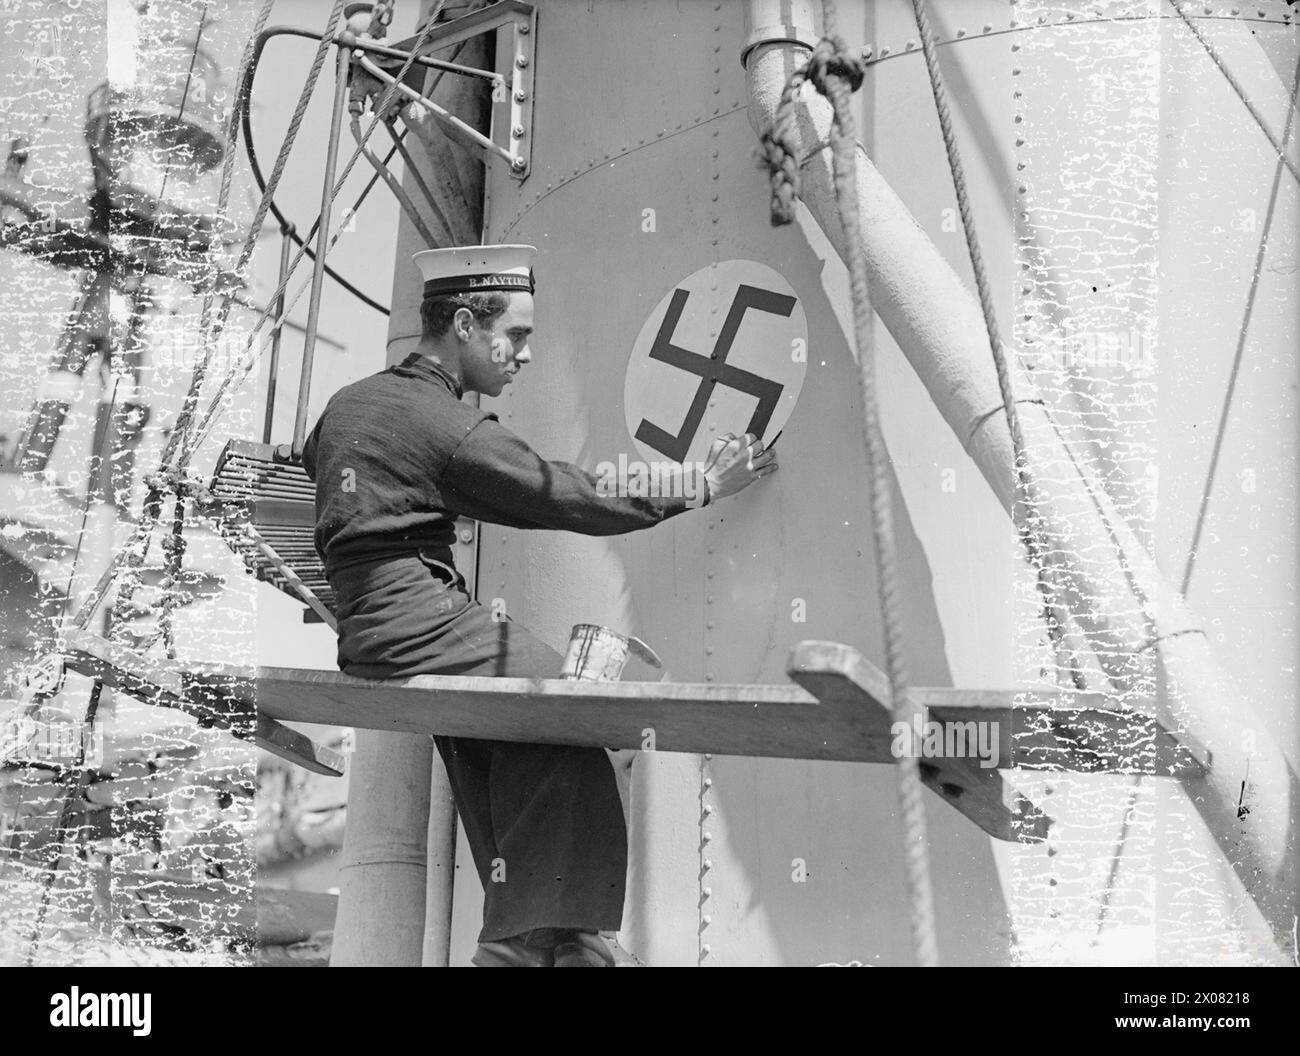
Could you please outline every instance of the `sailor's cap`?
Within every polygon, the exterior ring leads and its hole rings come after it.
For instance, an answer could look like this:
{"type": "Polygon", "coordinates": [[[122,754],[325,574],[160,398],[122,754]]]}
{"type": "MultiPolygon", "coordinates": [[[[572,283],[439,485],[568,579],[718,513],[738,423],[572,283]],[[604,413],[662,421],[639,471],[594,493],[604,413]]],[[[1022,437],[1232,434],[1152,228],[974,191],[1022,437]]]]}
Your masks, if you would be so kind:
{"type": "Polygon", "coordinates": [[[532,267],[536,249],[532,245],[482,245],[426,250],[414,254],[413,261],[421,270],[424,281],[424,296],[500,290],[533,292],[534,286],[532,267]]]}

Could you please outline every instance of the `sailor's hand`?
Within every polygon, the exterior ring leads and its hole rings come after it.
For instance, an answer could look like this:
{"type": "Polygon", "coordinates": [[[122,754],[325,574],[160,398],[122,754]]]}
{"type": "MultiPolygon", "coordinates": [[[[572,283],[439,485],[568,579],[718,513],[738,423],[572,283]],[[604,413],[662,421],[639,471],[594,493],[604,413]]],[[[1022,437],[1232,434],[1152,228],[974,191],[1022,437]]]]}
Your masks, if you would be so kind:
{"type": "Polygon", "coordinates": [[[705,464],[705,475],[709,488],[709,501],[713,502],[743,490],[756,480],[778,469],[775,454],[764,449],[762,442],[751,433],[737,437],[730,433],[719,437],[712,446],[705,464]]]}

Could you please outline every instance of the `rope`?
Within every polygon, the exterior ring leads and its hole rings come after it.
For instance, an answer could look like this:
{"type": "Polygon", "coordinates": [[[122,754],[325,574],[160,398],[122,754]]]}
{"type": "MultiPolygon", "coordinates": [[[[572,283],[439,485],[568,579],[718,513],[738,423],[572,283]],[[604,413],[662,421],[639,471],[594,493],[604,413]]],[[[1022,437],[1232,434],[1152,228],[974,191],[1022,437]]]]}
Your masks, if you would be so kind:
{"type": "MultiPolygon", "coordinates": [[[[1010,431],[1021,495],[1027,499],[1032,494],[1023,436],[983,260],[973,222],[963,169],[957,150],[946,93],[938,67],[934,40],[925,4],[914,4],[926,61],[960,209],[998,379],[999,388],[1010,431]]],[[[808,65],[794,74],[783,90],[771,128],[761,136],[761,149],[770,173],[771,195],[770,211],[773,227],[793,222],[802,172],[796,144],[796,98],[816,63],[860,85],[866,60],[852,56],[844,48],[841,55],[814,52],[808,65]]],[[[1044,614],[1049,633],[1059,646],[1064,637],[1066,621],[1055,602],[1046,563],[1042,529],[1034,502],[1026,502],[1028,527],[1020,534],[1036,573],[1036,586],[1043,599],[1044,614]]]]}
{"type": "MultiPolygon", "coordinates": [[[[197,409],[198,396],[217,339],[233,302],[225,298],[215,320],[208,320],[213,297],[210,291],[204,301],[205,354],[192,376],[190,388],[164,454],[159,477],[178,480],[207,433],[225,396],[239,373],[239,368],[228,369],[198,427],[191,433],[188,427],[197,409]],[[170,472],[166,469],[170,455],[179,441],[181,450],[170,472]]],[[[336,0],[265,188],[247,233],[234,272],[242,274],[254,249],[326,56],[342,9],[343,0],[336,0]]],[[[172,592],[179,589],[184,542],[182,538],[184,494],[178,489],[172,535],[167,546],[166,579],[167,586],[159,628],[169,656],[174,655],[171,617],[179,599],[172,592]]],[[[261,312],[244,349],[247,354],[257,333],[274,311],[292,275],[308,250],[311,235],[303,242],[265,308],[261,312]]],[[[396,92],[396,84],[389,87],[381,97],[371,121],[330,194],[337,197],[379,121],[379,117],[396,92]]],[[[237,101],[230,114],[227,157],[218,204],[219,213],[224,214],[228,200],[239,110],[237,101]]],[[[114,603],[123,616],[139,583],[138,570],[145,556],[141,549],[138,560],[128,560],[126,577],[114,603]]],[[[445,0],[437,4],[396,79],[399,84],[414,63],[416,55],[433,30],[445,0]]],[[[247,46],[239,84],[244,86],[246,74],[273,0],[267,0],[247,46]]],[[[152,489],[145,502],[151,531],[161,513],[162,494],[152,489]]],[[[309,284],[304,283],[278,313],[279,318],[271,333],[278,331],[309,284]]],[[[327,255],[342,233],[338,230],[321,253],[327,255]]],[[[319,234],[318,224],[311,234],[319,234]]]]}
{"type": "MultiPolygon", "coordinates": [[[[241,123],[245,149],[251,173],[260,193],[264,193],[266,188],[265,178],[261,171],[253,134],[250,105],[241,108],[241,123]]],[[[354,285],[332,268],[327,266],[324,271],[333,280],[364,303],[385,315],[389,315],[389,309],[354,285]]],[[[278,223],[281,234],[287,233],[294,246],[302,246],[304,241],[301,235],[297,234],[296,228],[272,198],[270,205],[270,213],[278,223]]],[[[349,214],[354,213],[378,180],[375,175],[367,184],[349,210],[349,214]]],[[[248,74],[247,95],[251,98],[257,68],[251,68],[248,74]]],[[[255,52],[253,61],[255,65],[259,62],[259,52],[255,52]]],[[[309,249],[306,253],[307,258],[314,261],[314,255],[309,249]]],[[[307,238],[314,236],[315,230],[314,224],[307,238]]],[[[396,151],[390,151],[390,158],[396,151]]]]}
{"type": "MultiPolygon", "coordinates": [[[[1272,184],[1260,241],[1257,250],[1252,275],[1211,456],[1180,588],[1184,598],[1189,590],[1195,562],[1203,531],[1212,490],[1215,483],[1219,461],[1257,295],[1280,187],[1285,157],[1284,153],[1280,153],[1272,184]]],[[[1296,111],[1297,93],[1300,88],[1300,64],[1298,64],[1291,92],[1282,144],[1282,152],[1289,145],[1294,128],[1296,111]]]]}
{"type": "MultiPolygon", "coordinates": [[[[198,394],[212,357],[214,345],[232,302],[225,297],[215,320],[210,320],[211,293],[205,298],[202,328],[205,334],[205,354],[192,376],[190,388],[159,462],[160,468],[149,487],[138,523],[126,545],[116,554],[71,622],[75,629],[84,630],[116,578],[122,576],[114,606],[124,615],[139,584],[139,571],[147,553],[150,536],[162,513],[161,481],[179,480],[198,445],[202,441],[238,368],[228,370],[191,443],[186,433],[197,408],[198,394]],[[170,461],[182,439],[186,441],[173,467],[170,461]]],[[[251,254],[277,186],[292,139],[300,125],[314,82],[313,74],[318,74],[342,9],[342,0],[336,0],[308,80],[300,97],[275,166],[265,188],[255,221],[250,226],[240,258],[241,268],[251,254]]],[[[229,198],[239,117],[240,98],[236,98],[227,125],[226,153],[218,199],[218,214],[224,215],[229,198]]],[[[256,43],[267,23],[274,0],[264,0],[241,61],[238,82],[241,88],[247,83],[247,70],[253,58],[256,43]]],[[[272,311],[308,246],[304,242],[248,338],[245,353],[272,311]]],[[[438,1],[397,79],[400,83],[414,63],[416,54],[432,32],[446,0],[438,1]]],[[[279,330],[306,288],[304,283],[280,314],[275,330],[279,330]]],[[[360,155],[359,145],[332,191],[336,196],[360,155]]],[[[376,113],[360,142],[363,147],[380,120],[376,113]]],[[[388,104],[397,89],[394,84],[382,95],[379,109],[388,104]]],[[[325,252],[332,248],[339,236],[337,232],[325,252]]]]}
{"type": "MultiPolygon", "coordinates": [[[[165,585],[160,625],[169,658],[175,655],[171,631],[173,613],[179,602],[179,586],[185,542],[181,535],[184,521],[184,493],[178,488],[171,536],[162,541],[165,557],[165,585]]],[[[211,356],[210,350],[223,325],[230,302],[223,303],[224,310],[215,324],[212,317],[213,287],[210,283],[201,309],[201,330],[204,334],[205,355],[192,376],[190,388],[195,394],[195,402],[202,383],[202,375],[211,356]]],[[[238,109],[234,100],[226,124],[226,139],[216,213],[225,220],[233,178],[238,109]]],[[[139,584],[138,568],[122,586],[115,601],[115,613],[123,616],[139,584]]],[[[240,69],[246,69],[252,53],[252,42],[269,17],[274,0],[265,0],[255,23],[254,33],[245,47],[240,69]]],[[[213,227],[212,260],[217,260],[215,253],[220,237],[220,224],[213,227]]],[[[202,21],[191,61],[191,75],[201,39],[202,21]]],[[[166,448],[170,448],[179,430],[174,430],[166,448]]],[[[161,464],[166,467],[168,456],[166,449],[161,464]]],[[[184,403],[177,424],[187,409],[184,403]]],[[[181,107],[183,113],[185,100],[183,96],[181,107]]],[[[243,259],[237,269],[242,270],[243,259]]]]}
{"type": "MultiPolygon", "coordinates": [[[[115,599],[109,635],[119,638],[131,600],[140,583],[140,570],[147,552],[148,542],[161,510],[162,491],[156,484],[150,483],[140,518],[126,546],[118,551],[73,619],[73,627],[84,630],[123,565],[127,570],[115,599]]],[[[60,818],[56,832],[60,834],[55,856],[43,880],[41,901],[31,935],[27,964],[34,964],[52,888],[67,839],[74,797],[88,784],[89,771],[85,769],[84,738],[76,763],[64,776],[60,818]]],[[[232,180],[237,112],[233,104],[227,129],[217,213],[224,217],[232,180]]],[[[180,557],[185,544],[180,534],[183,523],[183,493],[178,490],[173,536],[162,544],[168,548],[169,575],[174,584],[180,575],[180,557]]],[[[183,116],[208,10],[206,2],[203,8],[178,113],[183,116]]],[[[91,694],[83,718],[83,729],[93,728],[104,683],[97,679],[92,683],[91,694]]],[[[274,0],[265,0],[240,64],[241,72],[251,58],[252,42],[268,20],[274,0]]],[[[170,631],[170,608],[176,604],[171,591],[164,595],[164,630],[170,631]]],[[[175,436],[174,431],[160,463],[165,470],[175,436]]],[[[206,323],[210,311],[211,295],[206,294],[202,314],[206,323]]],[[[163,187],[170,172],[170,163],[164,168],[163,187]]],[[[220,234],[214,224],[214,249],[220,234]]]]}
{"type": "MultiPolygon", "coordinates": [[[[35,921],[30,935],[25,966],[32,967],[40,947],[42,934],[52,891],[60,863],[65,854],[72,822],[74,800],[90,784],[90,769],[85,766],[87,738],[83,737],[78,748],[76,762],[69,767],[62,776],[63,792],[59,819],[55,832],[59,835],[54,845],[53,857],[42,879],[42,890],[35,921]]],[[[93,727],[102,695],[103,681],[95,680],[92,684],[83,722],[86,729],[93,727]]]]}
{"type": "MultiPolygon", "coordinates": [[[[825,41],[820,41],[811,55],[808,64],[794,72],[783,90],[776,108],[772,125],[760,135],[760,148],[769,171],[771,188],[770,219],[773,227],[787,225],[794,221],[801,176],[801,166],[796,147],[796,106],[798,94],[810,77],[811,64],[818,61],[826,70],[833,59],[822,46],[825,41]]],[[[851,69],[837,70],[838,74],[853,80],[851,69]]],[[[859,73],[852,90],[860,86],[863,74],[859,73]]]]}
{"type": "MultiPolygon", "coordinates": [[[[194,434],[195,440],[187,448],[191,454],[207,436],[225,397],[240,376],[248,371],[267,346],[270,335],[259,350],[250,357],[254,341],[273,311],[272,307],[287,288],[290,279],[306,249],[308,239],[293,259],[287,272],[251,330],[244,349],[245,366],[232,366],[223,378],[194,434]]],[[[382,116],[403,82],[421,49],[434,29],[447,0],[438,0],[403,65],[373,107],[371,120],[330,193],[337,197],[375,129],[382,121],[382,116]]],[[[286,304],[271,332],[282,328],[291,310],[310,286],[310,280],[303,282],[286,304]]],[[[332,235],[329,242],[320,252],[327,256],[343,233],[341,228],[332,235]]]]}
{"type": "MultiPolygon", "coordinates": [[[[84,630],[121,570],[126,569],[119,587],[118,598],[122,614],[139,585],[139,568],[146,556],[150,536],[161,512],[162,494],[152,483],[147,490],[140,517],[127,543],[116,554],[73,618],[72,625],[75,630],[84,630]]],[[[232,180],[237,135],[238,99],[235,99],[227,122],[222,174],[218,198],[218,216],[225,216],[232,180]]],[[[240,84],[253,52],[253,43],[269,18],[274,0],[264,0],[240,63],[240,84]]],[[[160,475],[165,472],[179,440],[178,431],[174,429],[160,458],[160,475]]],[[[203,332],[207,335],[211,301],[210,295],[205,298],[202,316],[203,332]]],[[[186,398],[187,404],[197,403],[197,390],[192,376],[190,390],[186,398]]],[[[212,336],[207,336],[204,362],[195,369],[203,369],[211,354],[212,336]]],[[[220,236],[214,227],[214,241],[220,236]]]]}
{"type": "MultiPolygon", "coordinates": [[[[314,91],[315,85],[333,44],[332,39],[341,16],[344,0],[335,0],[268,180],[233,270],[237,275],[244,272],[254,250],[275,192],[314,91]]],[[[197,409],[200,392],[214,353],[216,339],[223,327],[231,305],[230,299],[224,299],[214,325],[207,324],[213,294],[207,293],[204,305],[205,348],[203,357],[192,375],[191,386],[178,417],[171,439],[182,446],[176,468],[184,468],[192,454],[189,432],[189,425],[197,409]]],[[[218,211],[224,216],[229,191],[228,174],[233,168],[233,151],[237,115],[233,106],[230,117],[228,148],[232,157],[224,172],[218,211]]],[[[175,445],[169,441],[168,456],[175,445]]],[[[262,31],[259,25],[253,39],[262,31]]],[[[269,14],[269,2],[265,10],[269,14]]]]}
{"type": "MultiPolygon", "coordinates": [[[[882,429],[874,358],[870,344],[871,310],[856,191],[856,138],[850,105],[851,93],[861,86],[865,72],[862,60],[850,54],[842,38],[837,35],[834,0],[823,0],[824,36],[813,49],[806,66],[794,74],[784,90],[770,131],[762,137],[762,147],[772,173],[772,223],[789,223],[799,182],[794,146],[795,97],[805,82],[811,82],[832,104],[834,115],[830,138],[835,193],[846,239],[860,386],[864,411],[864,436],[869,477],[869,494],[883,624],[886,668],[895,720],[911,725],[912,703],[909,697],[887,451],[882,429]]],[[[904,830],[904,859],[912,934],[917,964],[928,967],[939,965],[919,759],[907,753],[896,760],[897,789],[904,830]]]]}
{"type": "MultiPolygon", "coordinates": [[[[987,273],[975,225],[964,170],[952,122],[946,87],[940,68],[927,0],[913,0],[913,9],[962,223],[1010,436],[1017,479],[1018,497],[1025,511],[1025,522],[1018,533],[1035,576],[1035,587],[1040,596],[1047,633],[1057,653],[1065,652],[1069,613],[1058,603],[1050,565],[1047,558],[1050,549],[1038,504],[1024,436],[1014,396],[1008,360],[998,324],[987,273]]],[[[1088,688],[1082,671],[1073,659],[1067,663],[1071,683],[1078,689],[1088,688]]],[[[1042,403],[1037,399],[1025,398],[1018,402],[1042,403]]]]}
{"type": "Polygon", "coordinates": [[[163,594],[162,610],[159,617],[159,629],[163,638],[167,657],[174,660],[176,655],[173,628],[173,613],[180,603],[182,568],[186,544],[183,532],[185,521],[186,494],[185,489],[178,487],[175,494],[171,534],[163,538],[160,544],[165,556],[165,577],[162,582],[163,594]]]}
{"type": "MultiPolygon", "coordinates": [[[[252,130],[250,109],[244,106],[241,116],[245,147],[251,172],[260,192],[265,192],[266,182],[261,171],[252,130]]],[[[389,308],[367,294],[327,264],[324,272],[339,285],[368,306],[386,316],[391,314],[389,308]]],[[[303,237],[298,235],[294,226],[273,199],[269,211],[279,224],[282,232],[288,230],[289,237],[295,245],[304,247],[305,256],[311,262],[316,258],[310,247],[305,246],[303,237]]],[[[354,216],[380,178],[377,173],[372,176],[344,215],[354,216]]],[[[405,128],[397,135],[399,139],[383,158],[385,166],[398,153],[400,138],[407,134],[405,128]]],[[[431,94],[446,71],[438,68],[427,91],[431,94]]],[[[467,41],[461,41],[453,52],[451,61],[455,61],[466,46],[467,41]]],[[[247,92],[251,94],[256,70],[249,70],[247,92]]],[[[306,236],[308,241],[314,236],[319,225],[318,216],[306,236]]],[[[453,166],[446,171],[454,178],[456,170],[453,166]]],[[[255,67],[259,59],[255,52],[253,61],[255,67]]]]}
{"type": "MultiPolygon", "coordinates": [[[[1020,497],[1025,503],[1026,523],[1022,536],[1047,613],[1055,613],[1057,609],[1047,569],[1043,527],[1033,497],[1035,492],[1021,423],[1012,386],[1010,369],[993,302],[991,288],[976,229],[962,162],[953,126],[946,88],[939,65],[927,0],[912,0],[913,8],[964,232],[1011,440],[1020,497]]],[[[1059,617],[1048,624],[1060,631],[1059,617]]]]}
{"type": "MultiPolygon", "coordinates": [[[[1209,465],[1179,591],[1185,598],[1189,590],[1217,470],[1258,290],[1285,164],[1285,157],[1280,153],[1276,164],[1260,241],[1257,250],[1251,279],[1209,465]]],[[[1098,945],[1105,925],[1111,898],[1129,836],[1132,813],[1136,806],[1144,780],[1140,773],[1131,780],[1130,793],[1113,850],[1106,884],[1101,894],[1095,935],[1092,946],[1098,945]]],[[[1284,150],[1289,145],[1294,128],[1300,82],[1300,62],[1298,62],[1291,91],[1282,143],[1284,150]]]]}
{"type": "MultiPolygon", "coordinates": [[[[217,201],[217,215],[223,220],[227,219],[228,205],[232,186],[239,127],[238,122],[244,79],[254,56],[255,42],[269,18],[275,0],[264,0],[241,59],[237,90],[226,124],[226,141],[217,201]]],[[[227,301],[217,321],[212,316],[213,296],[210,290],[205,296],[201,314],[201,329],[204,336],[204,356],[193,372],[189,389],[182,405],[181,416],[192,414],[212,355],[212,348],[229,308],[227,301]]],[[[183,429],[174,428],[160,462],[160,470],[165,470],[177,445],[183,437],[183,429]]],[[[214,225],[212,250],[215,259],[219,229],[214,225]]],[[[298,109],[305,109],[305,101],[300,97],[298,109]]],[[[252,230],[260,232],[260,221],[252,230]]],[[[259,215],[265,215],[259,203],[259,215]]],[[[182,417],[178,416],[178,425],[182,425],[182,417]]]]}
{"type": "Polygon", "coordinates": [[[1170,0],[1171,5],[1207,53],[1227,81],[1277,153],[1281,162],[1288,168],[1296,179],[1300,181],[1300,173],[1291,159],[1287,156],[1285,143],[1279,143],[1275,135],[1266,124],[1262,115],[1247,96],[1242,85],[1229,70],[1209,41],[1182,8],[1176,0],[1170,0]]]}

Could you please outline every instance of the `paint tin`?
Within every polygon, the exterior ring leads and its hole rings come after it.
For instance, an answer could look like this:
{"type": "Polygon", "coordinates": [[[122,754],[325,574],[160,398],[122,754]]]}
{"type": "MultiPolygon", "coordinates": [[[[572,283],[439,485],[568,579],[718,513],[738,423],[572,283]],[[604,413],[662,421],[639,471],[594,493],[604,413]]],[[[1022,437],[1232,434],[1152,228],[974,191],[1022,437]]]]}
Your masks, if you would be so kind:
{"type": "Polygon", "coordinates": [[[573,627],[560,678],[573,680],[618,681],[630,656],[635,656],[657,669],[662,669],[662,663],[650,647],[637,638],[623,635],[606,627],[590,624],[578,624],[573,627]]]}

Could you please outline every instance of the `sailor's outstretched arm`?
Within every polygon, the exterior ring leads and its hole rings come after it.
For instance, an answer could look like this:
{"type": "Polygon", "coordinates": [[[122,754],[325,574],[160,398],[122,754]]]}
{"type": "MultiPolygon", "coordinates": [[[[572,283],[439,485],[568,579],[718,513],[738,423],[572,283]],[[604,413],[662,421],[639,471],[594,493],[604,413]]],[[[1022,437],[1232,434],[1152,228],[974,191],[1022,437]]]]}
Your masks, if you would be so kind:
{"type": "Polygon", "coordinates": [[[443,501],[456,512],[479,520],[520,528],[565,530],[595,536],[620,534],[651,527],[687,509],[705,504],[708,493],[701,466],[685,466],[676,471],[678,479],[669,496],[630,496],[611,479],[600,478],[571,463],[543,460],[527,443],[493,419],[485,419],[466,434],[439,476],[438,489],[443,501]]]}

